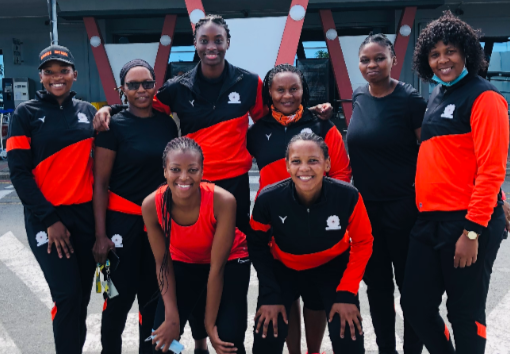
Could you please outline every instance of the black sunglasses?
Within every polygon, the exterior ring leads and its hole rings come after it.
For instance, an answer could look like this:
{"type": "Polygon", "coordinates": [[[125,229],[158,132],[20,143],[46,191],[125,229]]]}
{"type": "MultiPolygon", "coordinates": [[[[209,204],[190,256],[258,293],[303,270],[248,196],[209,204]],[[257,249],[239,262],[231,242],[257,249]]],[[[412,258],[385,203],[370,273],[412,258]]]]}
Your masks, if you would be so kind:
{"type": "Polygon", "coordinates": [[[152,80],[154,81],[133,82],[127,82],[125,83],[127,87],[128,90],[138,90],[141,84],[144,89],[151,89],[155,87],[155,85],[156,81],[152,80]]]}

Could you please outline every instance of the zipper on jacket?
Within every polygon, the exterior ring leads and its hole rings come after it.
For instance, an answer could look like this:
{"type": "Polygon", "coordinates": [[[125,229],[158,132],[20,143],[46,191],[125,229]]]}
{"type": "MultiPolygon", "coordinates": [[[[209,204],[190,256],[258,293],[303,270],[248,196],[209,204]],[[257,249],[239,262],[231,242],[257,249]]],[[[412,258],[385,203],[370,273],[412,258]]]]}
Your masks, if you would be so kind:
{"type": "Polygon", "coordinates": [[[307,208],[307,213],[308,219],[307,217],[308,221],[307,219],[308,223],[308,235],[311,236],[310,227],[310,210],[311,209],[307,208]]]}

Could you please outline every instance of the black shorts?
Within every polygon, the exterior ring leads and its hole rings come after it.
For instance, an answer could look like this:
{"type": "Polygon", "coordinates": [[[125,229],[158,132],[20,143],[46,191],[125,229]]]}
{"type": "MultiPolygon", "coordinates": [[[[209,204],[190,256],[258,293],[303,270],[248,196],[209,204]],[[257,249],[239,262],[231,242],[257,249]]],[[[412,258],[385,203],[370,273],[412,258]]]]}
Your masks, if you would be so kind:
{"type": "Polygon", "coordinates": [[[298,295],[295,300],[299,299],[301,297],[303,301],[304,308],[314,311],[319,311],[324,310],[324,308],[320,294],[320,292],[312,287],[306,286],[304,283],[300,290],[300,296],[298,295]]]}

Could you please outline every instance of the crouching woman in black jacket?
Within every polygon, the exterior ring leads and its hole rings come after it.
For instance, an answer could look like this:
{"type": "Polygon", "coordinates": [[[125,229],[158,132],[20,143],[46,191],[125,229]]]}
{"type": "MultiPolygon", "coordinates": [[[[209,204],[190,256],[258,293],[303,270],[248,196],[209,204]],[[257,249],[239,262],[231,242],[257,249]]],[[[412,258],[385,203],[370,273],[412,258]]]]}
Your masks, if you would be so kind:
{"type": "Polygon", "coordinates": [[[369,219],[360,194],[352,185],[323,176],[331,167],[328,148],[323,139],[312,133],[302,133],[292,138],[287,148],[286,163],[290,178],[264,188],[257,198],[250,223],[248,238],[249,253],[259,278],[259,294],[255,324],[253,354],[282,353],[288,330],[287,314],[293,301],[306,289],[312,288],[319,297],[328,317],[330,336],[335,353],[364,353],[363,334],[357,294],[367,262],[371,255],[373,238],[369,219]]]}

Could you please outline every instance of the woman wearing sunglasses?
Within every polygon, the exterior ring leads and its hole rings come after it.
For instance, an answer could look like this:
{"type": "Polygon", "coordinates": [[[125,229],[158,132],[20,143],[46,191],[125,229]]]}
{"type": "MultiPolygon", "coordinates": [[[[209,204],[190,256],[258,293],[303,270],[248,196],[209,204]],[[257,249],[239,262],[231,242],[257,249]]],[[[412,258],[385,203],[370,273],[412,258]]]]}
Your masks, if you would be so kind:
{"type": "Polygon", "coordinates": [[[110,277],[120,295],[105,300],[102,319],[101,340],[103,348],[102,353],[114,354],[121,353],[122,342],[121,337],[128,313],[137,295],[140,312],[139,316],[140,334],[140,353],[152,353],[151,343],[143,341],[151,334],[157,302],[146,305],[159,288],[154,271],[155,263],[144,227],[141,210],[141,205],[144,198],[160,186],[165,180],[161,170],[161,155],[167,143],[178,135],[177,127],[173,119],[168,119],[167,115],[152,109],[153,98],[156,92],[154,70],[147,62],[137,59],[126,63],[120,73],[121,85],[118,89],[128,105],[126,109],[113,116],[108,131],[97,134],[94,167],[94,192],[93,197],[96,231],[96,241],[93,251],[96,262],[104,264],[110,250],[114,250],[120,259],[118,266],[110,277]]]}

